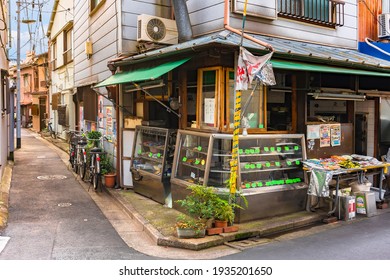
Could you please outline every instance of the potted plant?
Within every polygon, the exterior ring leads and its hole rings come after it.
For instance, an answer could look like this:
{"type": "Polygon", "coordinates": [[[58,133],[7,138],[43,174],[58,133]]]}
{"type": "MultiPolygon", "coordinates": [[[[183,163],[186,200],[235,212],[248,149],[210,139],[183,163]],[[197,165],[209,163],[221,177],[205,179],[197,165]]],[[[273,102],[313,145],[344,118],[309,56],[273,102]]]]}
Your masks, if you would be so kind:
{"type": "Polygon", "coordinates": [[[214,217],[214,203],[218,198],[215,193],[214,188],[194,184],[196,185],[191,185],[186,188],[191,191],[184,199],[175,201],[177,203],[181,206],[188,215],[195,218],[204,220],[208,227],[210,228],[212,225],[214,217]]]}
{"type": "Polygon", "coordinates": [[[198,218],[194,218],[190,216],[188,216],[184,214],[180,214],[177,218],[176,227],[177,236],[180,238],[197,238],[204,237],[205,235],[206,226],[204,220],[198,218]]]}
{"type": "Polygon", "coordinates": [[[104,177],[104,185],[108,188],[112,188],[115,186],[116,178],[116,174],[114,169],[109,158],[105,154],[101,156],[100,163],[100,171],[101,173],[104,177]]]}

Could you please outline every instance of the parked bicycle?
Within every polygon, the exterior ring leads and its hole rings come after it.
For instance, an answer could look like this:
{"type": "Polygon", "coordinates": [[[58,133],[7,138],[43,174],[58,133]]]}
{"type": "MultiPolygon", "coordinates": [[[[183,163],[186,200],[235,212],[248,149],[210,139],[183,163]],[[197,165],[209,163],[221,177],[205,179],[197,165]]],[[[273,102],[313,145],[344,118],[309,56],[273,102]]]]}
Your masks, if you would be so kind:
{"type": "Polygon", "coordinates": [[[102,156],[106,154],[101,147],[103,146],[103,139],[106,139],[102,136],[101,136],[97,139],[86,138],[89,143],[94,143],[94,147],[90,149],[89,154],[89,165],[88,172],[89,176],[88,180],[92,185],[95,191],[97,191],[99,187],[102,192],[101,181],[101,175],[102,177],[100,163],[102,156]]]}
{"type": "Polygon", "coordinates": [[[50,134],[50,136],[54,139],[56,139],[57,138],[56,133],[53,128],[52,126],[52,122],[50,118],[48,121],[48,130],[50,134]]]}
{"type": "Polygon", "coordinates": [[[84,132],[74,131],[69,131],[70,134],[68,138],[69,140],[69,161],[73,170],[76,174],[80,174],[83,180],[85,176],[86,162],[86,153],[85,151],[86,139],[83,133],[84,132]]]}

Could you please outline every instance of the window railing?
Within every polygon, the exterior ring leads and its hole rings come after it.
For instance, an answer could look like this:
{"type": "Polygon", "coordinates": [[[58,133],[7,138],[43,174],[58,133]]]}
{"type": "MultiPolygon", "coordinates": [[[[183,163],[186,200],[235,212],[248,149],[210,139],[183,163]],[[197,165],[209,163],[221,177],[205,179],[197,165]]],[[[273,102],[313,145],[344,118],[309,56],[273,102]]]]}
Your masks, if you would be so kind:
{"type": "Polygon", "coordinates": [[[344,26],[344,1],[338,0],[278,0],[278,16],[311,23],[320,25],[333,27],[340,26],[344,26]]]}

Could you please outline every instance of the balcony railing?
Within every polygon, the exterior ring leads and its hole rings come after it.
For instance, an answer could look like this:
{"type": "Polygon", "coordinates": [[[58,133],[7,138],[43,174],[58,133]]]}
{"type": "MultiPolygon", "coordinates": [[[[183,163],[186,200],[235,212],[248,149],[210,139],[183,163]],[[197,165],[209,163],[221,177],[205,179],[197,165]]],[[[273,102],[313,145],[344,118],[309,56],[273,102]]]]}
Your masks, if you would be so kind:
{"type": "Polygon", "coordinates": [[[278,0],[278,16],[311,23],[314,24],[333,27],[340,26],[344,26],[344,1],[338,0],[278,0]]]}

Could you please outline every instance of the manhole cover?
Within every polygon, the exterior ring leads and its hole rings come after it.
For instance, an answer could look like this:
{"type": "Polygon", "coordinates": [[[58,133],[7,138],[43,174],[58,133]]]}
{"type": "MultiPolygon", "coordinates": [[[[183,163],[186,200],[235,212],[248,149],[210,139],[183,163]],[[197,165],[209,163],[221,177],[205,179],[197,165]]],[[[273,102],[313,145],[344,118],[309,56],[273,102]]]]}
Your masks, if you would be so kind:
{"type": "Polygon", "coordinates": [[[67,177],[63,175],[44,175],[36,177],[41,180],[59,180],[66,179],[67,177]]]}
{"type": "Polygon", "coordinates": [[[61,207],[69,207],[73,204],[69,203],[59,203],[58,206],[61,207]]]}
{"type": "Polygon", "coordinates": [[[228,242],[226,245],[230,246],[237,249],[242,250],[258,246],[271,242],[271,239],[267,238],[255,237],[251,238],[237,241],[228,242]]]}

